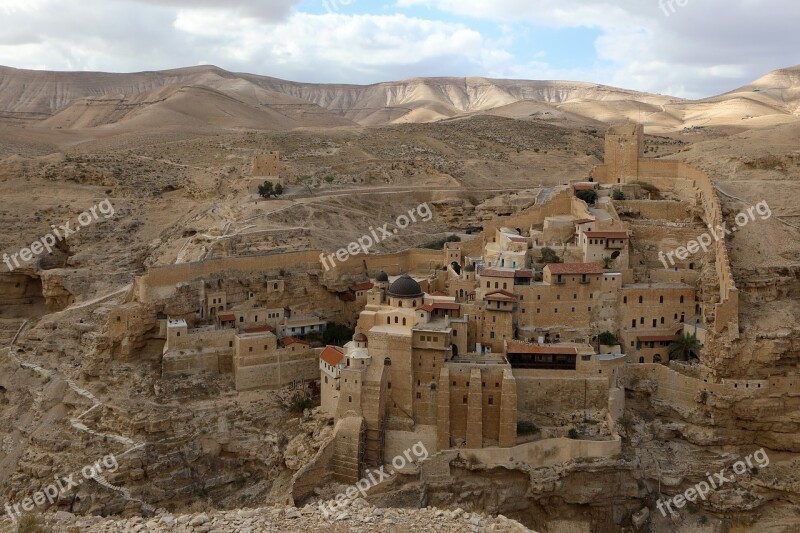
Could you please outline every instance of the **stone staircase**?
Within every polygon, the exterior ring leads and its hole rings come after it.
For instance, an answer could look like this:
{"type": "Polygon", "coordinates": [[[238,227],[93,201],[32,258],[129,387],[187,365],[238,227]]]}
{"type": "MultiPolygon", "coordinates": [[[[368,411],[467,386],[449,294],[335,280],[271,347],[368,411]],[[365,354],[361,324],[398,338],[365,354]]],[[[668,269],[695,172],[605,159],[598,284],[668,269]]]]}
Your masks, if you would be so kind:
{"type": "Polygon", "coordinates": [[[340,421],[337,427],[334,445],[334,455],[331,462],[334,479],[344,484],[354,484],[361,479],[361,468],[365,447],[365,437],[364,422],[362,417],[351,416],[340,421]]]}

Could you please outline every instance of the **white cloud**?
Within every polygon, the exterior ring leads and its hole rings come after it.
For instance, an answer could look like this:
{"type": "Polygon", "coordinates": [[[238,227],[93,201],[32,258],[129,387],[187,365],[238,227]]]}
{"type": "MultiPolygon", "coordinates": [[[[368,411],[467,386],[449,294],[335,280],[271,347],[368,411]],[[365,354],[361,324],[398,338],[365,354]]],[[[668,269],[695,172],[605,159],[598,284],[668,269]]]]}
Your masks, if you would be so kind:
{"type": "Polygon", "coordinates": [[[786,0],[692,0],[666,17],[656,1],[626,0],[607,1],[573,0],[402,0],[381,7],[382,15],[365,15],[345,10],[316,16],[299,10],[299,0],[82,0],[76,3],[53,0],[1,0],[0,16],[0,64],[26,68],[122,71],[155,70],[210,62],[224,68],[302,81],[366,83],[416,76],[475,76],[572,79],[689,96],[704,96],[724,91],[755,78],[769,70],[795,63],[800,36],[793,26],[800,17],[800,4],[786,0]],[[523,59],[517,45],[524,34],[542,26],[558,28],[592,28],[601,35],[595,40],[596,61],[583,69],[557,65],[539,50],[526,50],[523,59]],[[435,20],[442,10],[461,16],[461,22],[435,20]],[[484,27],[488,20],[496,26],[491,37],[470,26],[484,27]],[[407,15],[391,14],[392,7],[416,8],[407,15]]]}
{"type": "Polygon", "coordinates": [[[678,91],[678,95],[705,96],[721,92],[756,78],[770,70],[796,64],[800,47],[800,32],[796,32],[796,21],[800,19],[800,4],[794,0],[668,0],[617,0],[613,2],[590,0],[492,0],[396,0],[400,7],[426,6],[463,16],[502,23],[519,22],[555,28],[592,28],[602,31],[595,44],[598,57],[610,65],[586,72],[599,76],[593,80],[641,90],[667,92],[678,91]]]}

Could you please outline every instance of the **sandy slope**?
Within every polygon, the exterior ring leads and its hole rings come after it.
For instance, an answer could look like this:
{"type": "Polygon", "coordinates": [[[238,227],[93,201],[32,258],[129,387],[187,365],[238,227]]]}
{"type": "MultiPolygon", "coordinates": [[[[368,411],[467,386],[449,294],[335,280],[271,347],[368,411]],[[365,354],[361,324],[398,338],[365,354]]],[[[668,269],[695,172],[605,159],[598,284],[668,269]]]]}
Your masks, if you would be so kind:
{"type": "Polygon", "coordinates": [[[306,84],[243,73],[231,73],[210,65],[164,71],[123,74],[84,72],[43,72],[0,67],[0,119],[47,128],[78,129],[131,123],[127,126],[150,128],[168,125],[211,125],[223,128],[278,129],[427,122],[481,113],[531,120],[572,120],[586,124],[643,121],[652,133],[678,131],[688,127],[767,127],[796,121],[800,115],[800,68],[796,67],[773,72],[735,91],[708,99],[692,101],[581,82],[506,80],[479,78],[417,78],[364,86],[336,84],[306,84]]]}

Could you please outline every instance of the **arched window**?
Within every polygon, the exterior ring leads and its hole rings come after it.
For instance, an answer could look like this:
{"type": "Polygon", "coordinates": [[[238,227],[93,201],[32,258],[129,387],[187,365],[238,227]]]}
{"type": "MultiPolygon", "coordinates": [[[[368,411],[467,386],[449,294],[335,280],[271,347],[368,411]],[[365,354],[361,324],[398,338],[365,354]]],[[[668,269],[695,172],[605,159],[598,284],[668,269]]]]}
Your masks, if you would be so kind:
{"type": "Polygon", "coordinates": [[[644,357],[640,357],[639,359],[639,363],[643,363],[645,362],[645,358],[644,357]]]}
{"type": "Polygon", "coordinates": [[[389,317],[387,317],[387,324],[390,324],[391,322],[391,318],[389,317]]]}
{"type": "Polygon", "coordinates": [[[397,324],[399,321],[399,319],[396,315],[394,319],[395,324],[397,324]]]}
{"type": "Polygon", "coordinates": [[[402,321],[402,325],[404,325],[405,327],[406,323],[406,318],[403,318],[402,321]]]}

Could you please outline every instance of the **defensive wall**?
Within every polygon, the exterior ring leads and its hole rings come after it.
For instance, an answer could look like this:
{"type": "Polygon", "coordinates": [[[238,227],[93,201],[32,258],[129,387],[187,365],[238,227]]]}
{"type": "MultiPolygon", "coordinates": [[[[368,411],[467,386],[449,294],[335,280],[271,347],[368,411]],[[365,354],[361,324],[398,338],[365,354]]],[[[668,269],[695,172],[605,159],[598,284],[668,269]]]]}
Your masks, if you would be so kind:
{"type": "MultiPolygon", "coordinates": [[[[701,207],[703,220],[706,224],[716,228],[725,222],[720,203],[714,184],[706,174],[679,161],[647,160],[642,159],[637,162],[636,173],[620,174],[613,174],[607,165],[601,165],[595,168],[592,175],[595,180],[601,183],[623,183],[638,181],[651,184],[663,191],[669,191],[675,194],[684,202],[701,207]]],[[[722,333],[726,329],[730,340],[737,339],[739,335],[738,313],[739,309],[739,296],[732,273],[728,251],[724,239],[714,241],[713,246],[716,270],[719,281],[719,293],[720,301],[715,305],[713,329],[716,333],[722,333]]],[[[670,215],[674,211],[668,210],[665,214],[670,215]]],[[[661,209],[654,206],[652,210],[661,209]]]]}

